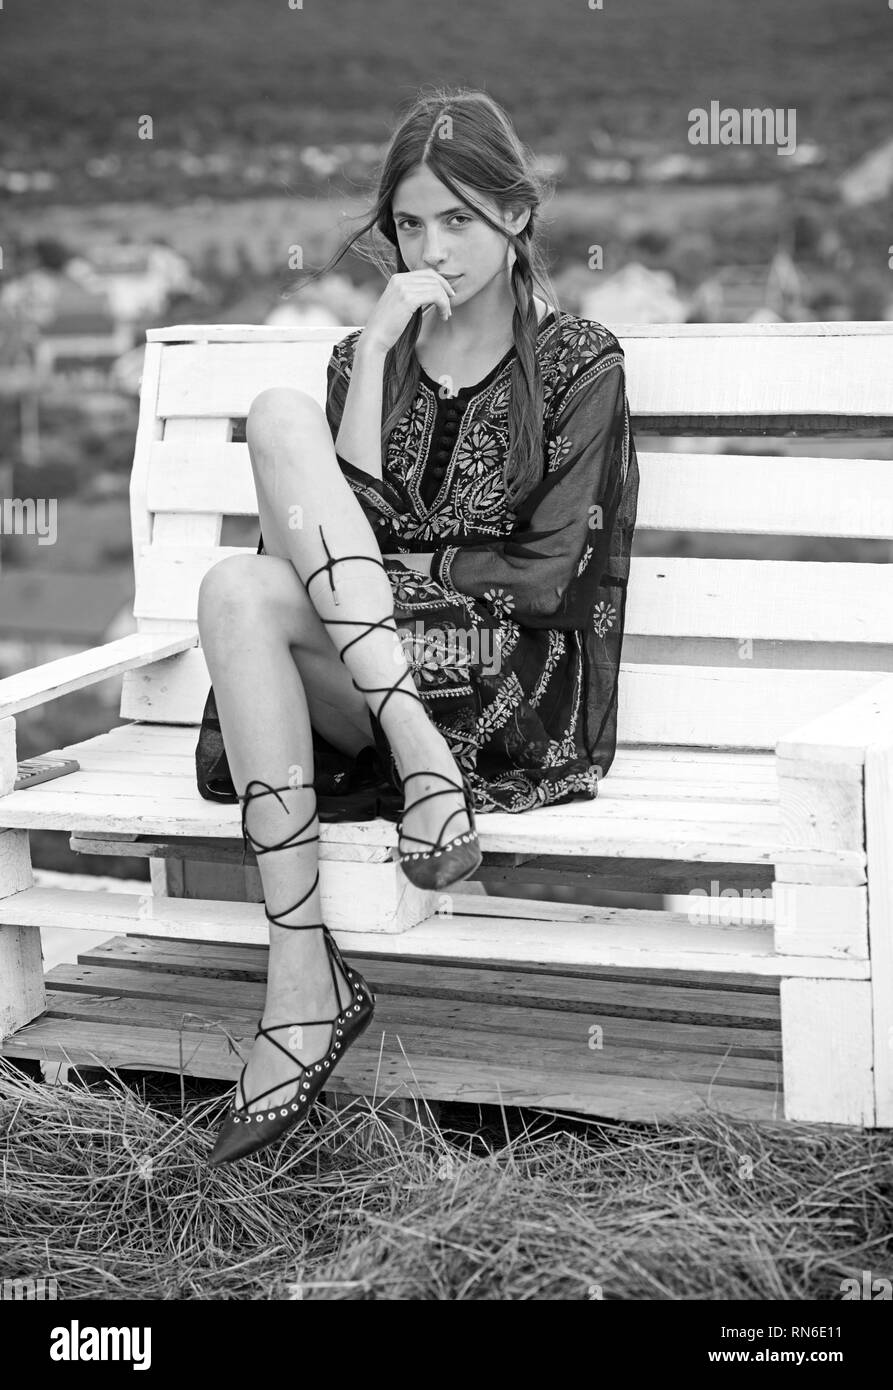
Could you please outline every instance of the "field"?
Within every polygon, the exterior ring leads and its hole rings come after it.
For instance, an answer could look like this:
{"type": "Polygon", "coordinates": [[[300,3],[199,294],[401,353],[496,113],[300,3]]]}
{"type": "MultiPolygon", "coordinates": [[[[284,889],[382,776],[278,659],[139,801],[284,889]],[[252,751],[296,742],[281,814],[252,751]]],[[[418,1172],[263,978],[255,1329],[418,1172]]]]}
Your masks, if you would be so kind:
{"type": "MultiPolygon", "coordinates": [[[[727,105],[798,109],[798,137],[827,145],[832,163],[840,168],[889,135],[893,14],[878,0],[604,0],[603,9],[591,9],[585,0],[451,0],[447,5],[405,0],[311,0],[292,9],[284,0],[125,0],[42,0],[38,6],[9,5],[3,15],[2,83],[5,117],[0,135],[0,159],[37,151],[45,158],[123,152],[131,162],[149,156],[135,136],[138,116],[152,113],[156,123],[155,144],[211,149],[232,138],[249,146],[276,140],[318,143],[385,140],[395,108],[425,84],[483,85],[515,113],[521,136],[540,150],[566,153],[590,149],[593,132],[664,142],[671,149],[686,148],[687,112],[716,98],[727,105]]],[[[767,150],[767,166],[781,163],[767,150]]]]}
{"type": "Polygon", "coordinates": [[[6,1195],[0,1224],[0,1270],[3,1276],[57,1277],[60,1299],[193,1299],[373,1301],[826,1301],[838,1304],[833,1316],[805,1314],[794,1322],[841,1321],[844,1280],[890,1279],[893,1139],[889,1133],[862,1133],[830,1126],[730,1123],[712,1113],[655,1127],[554,1117],[550,1113],[456,1104],[424,1109],[399,1137],[385,1122],[387,1096],[336,1110],[320,1104],[308,1124],[257,1157],[210,1172],[204,1167],[222,1112],[220,1083],[186,1080],[181,1101],[177,1077],[146,1077],[136,1090],[111,1076],[42,1086],[0,1059],[0,1126],[6,1195]]]}

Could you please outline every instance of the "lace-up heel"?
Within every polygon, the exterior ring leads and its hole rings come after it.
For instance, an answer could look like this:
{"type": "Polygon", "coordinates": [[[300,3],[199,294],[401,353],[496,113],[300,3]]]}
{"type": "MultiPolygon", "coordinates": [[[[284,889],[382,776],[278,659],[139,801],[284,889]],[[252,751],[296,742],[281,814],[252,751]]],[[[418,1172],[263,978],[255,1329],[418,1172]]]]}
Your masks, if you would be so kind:
{"type": "MultiPolygon", "coordinates": [[[[446,817],[435,841],[411,835],[402,830],[402,819],[399,826],[397,856],[405,876],[416,886],[425,889],[440,889],[467,877],[479,867],[482,858],[473,810],[471,793],[467,782],[458,783],[439,772],[419,770],[402,779],[403,788],[414,777],[436,778],[447,785],[416,799],[413,807],[437,796],[463,794],[465,811],[457,810],[446,817]],[[451,820],[462,813],[468,817],[469,830],[444,842],[444,833],[451,820]],[[401,839],[426,846],[424,850],[404,853],[400,845],[401,839]]],[[[380,724],[382,711],[395,694],[406,695],[424,708],[408,670],[389,687],[362,687],[353,679],[354,687],[363,695],[384,695],[374,715],[380,724]],[[408,679],[412,688],[407,690],[401,683],[408,679]]],[[[351,560],[362,560],[376,565],[387,574],[383,561],[367,555],[331,556],[321,525],[319,531],[322,545],[327,558],[326,563],[315,570],[304,580],[306,588],[320,574],[327,573],[334,601],[338,602],[332,572],[336,565],[351,560]]],[[[376,630],[397,634],[388,624],[396,622],[393,611],[390,616],[376,621],[341,619],[322,619],[325,626],[366,627],[364,631],[346,643],[339,653],[343,662],[348,650],[376,630]]]]}
{"type": "MultiPolygon", "coordinates": [[[[303,1121],[344,1052],[366,1030],[374,1014],[375,996],[360,973],[348,966],[326,924],[289,924],[277,920],[297,910],[312,894],[320,880],[318,870],[312,886],[295,905],[277,914],[264,911],[270,923],[287,930],[322,930],[336,1001],[336,1015],[330,1018],[303,1020],[265,1026],[260,1018],[254,1040],[262,1036],[296,1064],[296,1075],[247,1099],[243,1083],[247,1064],[242,1068],[235,1096],[241,1095],[241,1105],[234,1101],[219,1130],[208,1164],[213,1167],[241,1158],[267,1147],[303,1121]],[[306,1064],[295,1058],[291,1049],[302,1047],[303,1027],[328,1025],[331,1030],[327,1047],[319,1058],[306,1064]],[[295,1084],[298,1088],[292,1102],[251,1112],[251,1107],[275,1091],[283,1091],[295,1084]],[[340,1009],[338,970],[351,992],[349,1004],[340,1009]],[[273,1034],[288,1033],[288,1047],[273,1034]]],[[[319,833],[300,839],[316,818],[316,810],[298,830],[278,844],[263,846],[246,829],[248,803],[257,796],[273,794],[284,807],[279,791],[313,787],[307,784],[276,788],[255,779],[248,783],[242,802],[242,834],[245,850],[250,846],[257,855],[319,840],[319,833]]]]}

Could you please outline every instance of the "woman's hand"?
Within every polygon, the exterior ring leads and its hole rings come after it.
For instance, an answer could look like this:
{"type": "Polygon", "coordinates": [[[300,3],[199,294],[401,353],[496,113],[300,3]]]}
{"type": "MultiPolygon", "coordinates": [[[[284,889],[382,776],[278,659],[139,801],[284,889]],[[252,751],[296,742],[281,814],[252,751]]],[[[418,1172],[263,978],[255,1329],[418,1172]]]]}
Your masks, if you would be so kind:
{"type": "Polygon", "coordinates": [[[448,281],[436,271],[426,269],[393,275],[371,313],[356,345],[357,350],[367,348],[384,354],[396,343],[414,313],[420,308],[426,310],[435,307],[445,321],[451,316],[451,300],[455,295],[455,291],[448,281]]]}

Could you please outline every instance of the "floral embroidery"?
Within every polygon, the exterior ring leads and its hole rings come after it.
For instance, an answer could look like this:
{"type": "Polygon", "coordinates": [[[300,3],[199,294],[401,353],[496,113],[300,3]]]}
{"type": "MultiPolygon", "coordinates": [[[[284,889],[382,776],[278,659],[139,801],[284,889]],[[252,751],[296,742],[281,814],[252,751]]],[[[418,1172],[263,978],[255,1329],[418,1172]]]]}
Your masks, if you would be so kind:
{"type": "Polygon", "coordinates": [[[567,436],[557,435],[547,443],[547,471],[552,472],[561,467],[572,447],[572,442],[567,436]]]}
{"type": "Polygon", "coordinates": [[[483,598],[490,606],[495,616],[500,618],[509,617],[515,606],[514,600],[511,595],[501,588],[495,588],[485,592],[483,598]]]}
{"type": "Polygon", "coordinates": [[[616,610],[612,604],[606,604],[602,601],[595,606],[593,619],[595,630],[598,636],[604,637],[613,624],[616,617],[616,610]]]}
{"type": "Polygon", "coordinates": [[[494,469],[502,469],[502,452],[498,440],[483,422],[474,426],[468,434],[460,441],[456,455],[457,462],[461,470],[478,478],[494,469]]]}
{"type": "Polygon", "coordinates": [[[590,544],[586,548],[577,568],[577,576],[579,577],[585,570],[593,553],[593,548],[590,544]]]}

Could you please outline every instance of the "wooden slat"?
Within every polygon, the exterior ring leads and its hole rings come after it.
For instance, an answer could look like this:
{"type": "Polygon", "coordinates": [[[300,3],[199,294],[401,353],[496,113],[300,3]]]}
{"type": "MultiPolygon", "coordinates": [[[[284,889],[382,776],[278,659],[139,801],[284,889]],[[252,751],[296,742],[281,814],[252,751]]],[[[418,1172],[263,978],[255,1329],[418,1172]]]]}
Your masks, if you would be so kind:
{"type": "MultiPolygon", "coordinates": [[[[743,823],[737,816],[730,820],[662,818],[631,805],[628,818],[605,817],[602,802],[583,803],[568,817],[566,807],[552,807],[518,816],[505,813],[481,814],[478,824],[483,849],[502,852],[541,852],[546,844],[556,854],[588,854],[594,848],[623,857],[677,859],[769,864],[780,858],[793,863],[826,865],[853,876],[843,881],[864,882],[864,855],[855,851],[791,850],[783,843],[779,826],[743,823]]],[[[232,839],[238,834],[238,807],[205,801],[201,798],[162,801],[156,793],[113,796],[62,790],[38,797],[41,787],[13,793],[0,801],[0,826],[31,829],[78,830],[81,835],[93,832],[172,836],[187,835],[232,839]]],[[[395,845],[397,828],[389,822],[376,820],[321,825],[321,854],[331,842],[359,847],[395,845]]]]}
{"type": "MultiPolygon", "coordinates": [[[[636,531],[671,531],[790,536],[893,538],[893,461],[883,460],[638,452],[640,479],[636,531]],[[846,487],[840,485],[845,471],[846,487]]],[[[257,516],[257,497],[246,444],[239,443],[216,446],[172,441],[173,420],[166,429],[164,440],[152,445],[147,502],[153,513],[178,512],[257,516]]]]}
{"type": "MultiPolygon", "coordinates": [[[[650,970],[588,969],[574,974],[543,967],[526,970],[407,958],[392,953],[368,955],[349,950],[348,954],[374,990],[425,998],[484,1000],[536,1010],[597,1008],[614,1016],[745,1030],[776,1035],[780,1027],[780,999],[778,981],[712,971],[691,975],[650,970]]],[[[78,956],[78,964],[55,969],[77,972],[77,979],[102,988],[108,971],[123,970],[131,981],[130,990],[150,995],[157,975],[186,980],[196,976],[241,988],[247,981],[265,987],[269,956],[267,947],[186,941],[134,935],[111,937],[78,956]]]]}
{"type": "MultiPolygon", "coordinates": [[[[604,795],[599,795],[597,811],[591,813],[582,802],[577,811],[609,831],[612,823],[624,821],[636,812],[657,822],[675,822],[701,825],[734,823],[776,835],[780,823],[777,801],[738,799],[731,788],[703,797],[676,798],[671,783],[650,784],[641,805],[633,787],[627,784],[627,796],[608,794],[608,779],[604,779],[604,795]]],[[[150,770],[136,766],[129,769],[97,770],[82,768],[73,774],[65,791],[110,800],[157,796],[163,811],[169,809],[175,818],[182,814],[182,802],[193,802],[198,796],[194,772],[184,767],[181,775],[169,773],[161,778],[150,770]]],[[[49,782],[28,790],[34,805],[51,804],[54,790],[49,782]],[[41,787],[48,789],[41,795],[41,787]]]]}
{"type": "MultiPolygon", "coordinates": [[[[800,325],[814,331],[790,333],[794,325],[733,325],[734,332],[714,333],[711,325],[672,325],[672,333],[623,326],[613,329],[625,351],[629,405],[639,429],[657,427],[692,432],[699,423],[703,428],[739,427],[744,421],[759,429],[772,421],[780,428],[804,431],[853,427],[863,420],[880,426],[893,420],[889,384],[893,376],[893,331],[888,324],[835,323],[800,325]],[[761,327],[760,333],[741,332],[746,327],[761,327]]],[[[164,346],[157,409],[159,417],[244,417],[258,392],[270,386],[298,386],[323,401],[325,386],[325,368],[332,346],[350,330],[292,330],[284,337],[239,335],[243,341],[211,341],[208,330],[200,328],[172,330],[205,341],[168,343],[164,346]]]]}
{"type": "Polygon", "coordinates": [[[777,749],[779,756],[793,760],[820,760],[828,763],[860,767],[864,765],[866,749],[872,745],[893,745],[893,676],[876,681],[861,694],[823,714],[815,717],[805,715],[802,723],[780,740],[777,749]]]}
{"type": "Polygon", "coordinates": [[[781,981],[785,1119],[874,1127],[875,1117],[872,1058],[871,985],[867,980],[791,979],[781,981]]]}
{"type": "MultiPolygon", "coordinates": [[[[878,683],[878,671],[763,670],[741,660],[735,667],[703,668],[661,664],[643,665],[621,662],[617,742],[622,746],[645,745],[686,746],[694,748],[769,749],[805,719],[821,715],[878,683]]],[[[120,714],[127,719],[198,725],[211,682],[203,653],[197,648],[175,659],[125,675],[120,714]]]]}
{"type": "MultiPolygon", "coordinates": [[[[459,1029],[464,1033],[490,1030],[566,1043],[587,1044],[593,1019],[600,1020],[606,1045],[714,1055],[729,1051],[733,1057],[761,1064],[751,1070],[752,1079],[775,1074],[776,1058],[780,1058],[781,1029],[769,1031],[687,1023],[671,1023],[648,1016],[635,1018],[612,1014],[610,998],[600,1005],[586,999],[583,1009],[535,1010],[482,998],[467,1000],[415,996],[375,989],[377,999],[376,1020],[384,1029],[434,1027],[459,1029]]],[[[184,1016],[184,1004],[201,1007],[201,1015],[184,1017],[184,1027],[193,1030],[203,1027],[203,1018],[226,1012],[244,1020],[247,1028],[256,1023],[259,1005],[262,1013],[266,988],[262,983],[233,985],[213,979],[109,969],[85,974],[83,967],[57,967],[47,978],[47,1010],[57,1017],[108,1017],[114,1012],[124,1019],[129,1007],[138,1026],[140,1013],[149,1015],[143,1000],[152,1000],[153,1020],[146,1016],[146,1026],[170,1026],[184,1016]]]]}
{"type": "MultiPolygon", "coordinates": [[[[356,931],[342,932],[354,950],[385,950],[390,942],[400,954],[463,959],[548,963],[557,966],[644,966],[669,970],[721,970],[778,977],[813,976],[842,979],[866,979],[870,967],[865,961],[779,955],[774,950],[771,927],[704,924],[694,925],[682,914],[473,897],[464,901],[455,894],[456,911],[445,917],[435,916],[399,934],[356,931]]],[[[49,888],[26,889],[0,905],[0,925],[61,926],[125,933],[131,930],[163,936],[199,938],[203,940],[264,942],[269,936],[263,904],[229,903],[212,900],[151,898],[145,895],[81,892],[49,888]]]]}
{"type": "Polygon", "coordinates": [[[183,651],[195,644],[195,639],[153,634],[132,634],[87,651],[58,659],[0,680],[0,718],[5,718],[104,679],[183,651]]]}
{"type": "MultiPolygon", "coordinates": [[[[467,1103],[531,1106],[573,1113],[587,1113],[651,1123],[708,1109],[749,1119],[780,1118],[780,1091],[660,1079],[629,1075],[611,1076],[596,1072],[569,1078],[566,1065],[551,1073],[540,1067],[534,1074],[518,1065],[493,1064],[479,1054],[470,1066],[468,1057],[406,1055],[399,1039],[389,1039],[383,1052],[374,1049],[366,1034],[345,1056],[330,1087],[335,1093],[384,1097],[393,1093],[456,1100],[467,1103]]],[[[5,1041],[0,1049],[8,1057],[34,1057],[73,1065],[150,1069],[236,1081],[244,1061],[225,1037],[211,1033],[185,1036],[181,1031],[117,1026],[90,1021],[42,1018],[5,1041]]]]}
{"type": "MultiPolygon", "coordinates": [[[[613,801],[667,799],[689,801],[732,800],[740,804],[776,804],[778,799],[774,770],[747,769],[739,773],[730,769],[689,769],[678,763],[675,773],[664,768],[648,769],[643,759],[639,759],[633,770],[615,760],[609,776],[602,780],[599,791],[600,799],[613,801]],[[759,771],[759,778],[750,774],[759,771]]],[[[184,780],[188,781],[190,795],[195,791],[194,751],[195,735],[193,731],[190,747],[179,753],[156,753],[149,760],[134,749],[125,747],[95,751],[81,745],[81,766],[92,773],[117,774],[164,779],[165,789],[172,778],[171,787],[182,787],[184,780]]],[[[78,783],[87,790],[87,782],[78,783]]],[[[69,756],[79,756],[69,749],[69,756]]]]}
{"type": "Polygon", "coordinates": [[[134,574],[136,572],[142,547],[150,542],[152,531],[152,516],[146,504],[146,490],[149,473],[152,442],[161,438],[163,431],[163,422],[158,413],[158,391],[163,351],[160,342],[148,342],[145,350],[140,388],[139,414],[135,443],[134,459],[129,488],[131,528],[134,574]]]}
{"type": "MultiPolygon", "coordinates": [[[[733,560],[640,557],[632,559],[626,619],[626,630],[635,634],[826,642],[857,642],[890,645],[893,604],[893,566],[855,563],[733,560]]],[[[212,564],[232,553],[254,553],[251,547],[151,547],[144,549],[139,571],[134,612],[141,617],[195,619],[200,581],[212,564]]]]}
{"type": "MultiPolygon", "coordinates": [[[[876,1122],[879,1127],[893,1128],[893,731],[885,737],[874,738],[866,749],[865,766],[865,811],[868,863],[869,939],[872,962],[872,1017],[876,1122]]],[[[893,697],[889,706],[893,714],[893,697]]]]}
{"type": "MultiPolygon", "coordinates": [[[[780,1087],[779,1065],[774,1056],[740,1055],[731,1042],[721,1054],[691,1042],[693,1029],[685,1034],[687,1046],[675,1047],[674,1030],[663,1025],[648,1027],[605,1018],[603,1047],[588,1048],[590,1016],[538,1014],[536,1032],[530,1015],[523,1010],[399,999],[382,1000],[364,1043],[366,1049],[387,1044],[388,1038],[397,1038],[411,1059],[413,1055],[464,1057],[472,1068],[482,1055],[537,1073],[541,1069],[556,1071],[564,1065],[569,1075],[593,1072],[614,1075],[633,1074],[774,1090],[780,1087]]],[[[198,990],[191,1010],[184,1011],[182,1004],[67,993],[48,995],[47,1017],[110,1022],[126,1028],[182,1029],[187,1049],[203,1033],[220,1029],[219,1010],[198,990]]],[[[226,1032],[247,1051],[257,1029],[257,1010],[244,1008],[225,1010],[226,1032]]]]}

